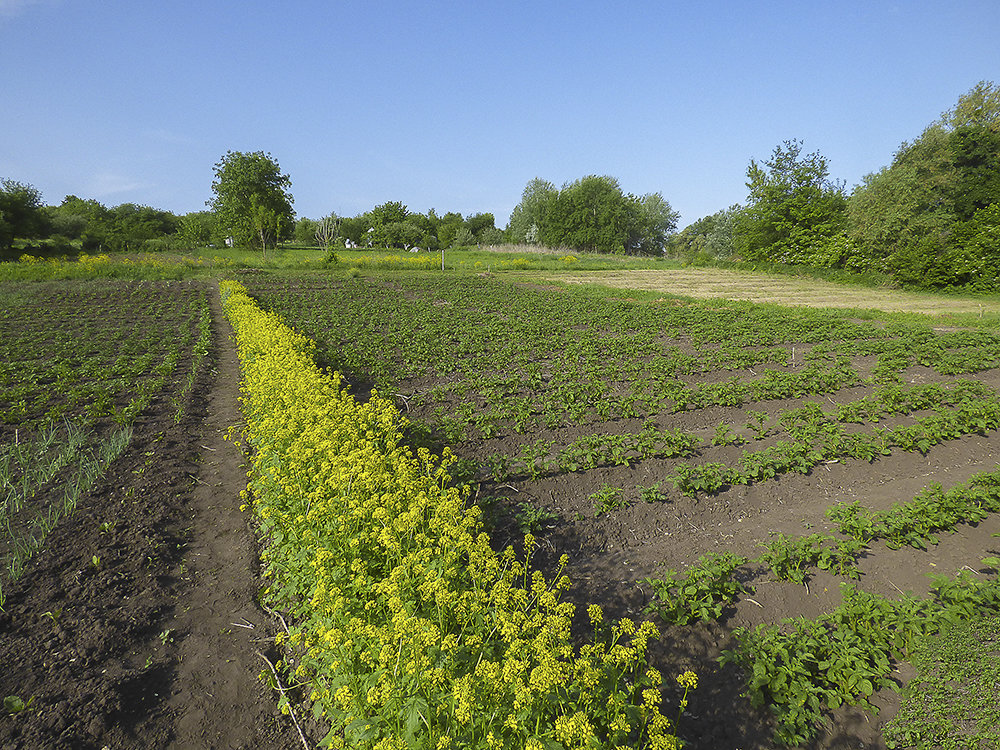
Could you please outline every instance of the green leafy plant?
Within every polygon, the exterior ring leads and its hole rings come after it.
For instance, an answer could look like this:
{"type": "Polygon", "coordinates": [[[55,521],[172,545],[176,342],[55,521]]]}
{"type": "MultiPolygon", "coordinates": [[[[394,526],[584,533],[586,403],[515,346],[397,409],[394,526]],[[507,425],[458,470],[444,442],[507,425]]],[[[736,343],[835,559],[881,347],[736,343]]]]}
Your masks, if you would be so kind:
{"type": "Polygon", "coordinates": [[[747,412],[749,418],[745,426],[754,433],[754,437],[757,441],[763,439],[768,434],[767,425],[769,418],[766,412],[755,410],[751,410],[747,412]]]}
{"type": "Polygon", "coordinates": [[[761,625],[754,629],[738,628],[734,633],[740,646],[722,653],[721,663],[738,662],[748,674],[748,692],[754,706],[768,706],[776,717],[775,741],[785,746],[800,746],[814,737],[823,714],[844,704],[870,706],[868,700],[877,690],[894,685],[889,678],[892,660],[908,654],[917,638],[940,630],[945,624],[961,622],[982,613],[995,612],[1000,596],[1000,585],[996,579],[982,580],[963,573],[953,579],[936,578],[931,599],[920,599],[908,594],[897,602],[862,591],[849,584],[842,584],[842,604],[829,614],[815,620],[800,618],[782,620],[781,625],[761,625]]]}
{"type": "Polygon", "coordinates": [[[649,503],[666,501],[670,498],[661,488],[662,482],[658,482],[648,487],[638,487],[639,496],[644,502],[649,503]]]}
{"type": "Polygon", "coordinates": [[[983,656],[995,653],[995,645],[1000,639],[1000,617],[988,617],[946,627],[938,634],[918,637],[911,648],[910,660],[916,669],[916,677],[905,686],[899,711],[882,732],[887,746],[892,750],[899,748],[949,747],[954,748],[1000,747],[1000,711],[996,698],[996,690],[1000,680],[1000,660],[983,656]]]}
{"type": "Polygon", "coordinates": [[[742,437],[732,429],[731,425],[724,423],[719,423],[716,428],[711,441],[712,446],[724,446],[739,445],[743,443],[742,437]]]}
{"type": "Polygon", "coordinates": [[[721,616],[724,607],[732,603],[738,595],[746,591],[745,585],[734,579],[734,572],[740,566],[746,563],[747,559],[727,552],[722,554],[710,553],[703,556],[684,574],[668,569],[661,578],[647,578],[642,581],[653,590],[654,596],[645,611],[657,615],[669,624],[684,625],[699,620],[705,622],[717,619],[721,616]]]}
{"type": "Polygon", "coordinates": [[[594,508],[594,512],[595,516],[621,508],[625,506],[624,493],[624,489],[605,484],[599,490],[588,496],[594,508]]]}
{"type": "Polygon", "coordinates": [[[857,539],[839,539],[831,535],[816,533],[811,535],[794,538],[780,533],[773,539],[760,545],[766,550],[759,560],[770,567],[772,571],[779,579],[804,584],[811,568],[816,568],[852,578],[859,578],[860,574],[856,566],[857,557],[866,545],[857,539]]]}
{"type": "Polygon", "coordinates": [[[740,476],[737,471],[721,463],[713,462],[697,465],[681,465],[675,468],[673,472],[667,475],[666,479],[674,483],[678,490],[685,495],[693,497],[700,493],[707,494],[715,493],[727,486],[739,482],[740,476]]]}
{"type": "Polygon", "coordinates": [[[30,709],[34,702],[34,695],[26,702],[18,696],[14,695],[9,695],[4,698],[4,710],[10,715],[22,713],[30,709]]]}
{"type": "Polygon", "coordinates": [[[522,533],[538,533],[551,526],[553,522],[558,521],[559,515],[545,506],[536,506],[528,502],[523,502],[518,505],[514,513],[515,520],[522,533]]]}

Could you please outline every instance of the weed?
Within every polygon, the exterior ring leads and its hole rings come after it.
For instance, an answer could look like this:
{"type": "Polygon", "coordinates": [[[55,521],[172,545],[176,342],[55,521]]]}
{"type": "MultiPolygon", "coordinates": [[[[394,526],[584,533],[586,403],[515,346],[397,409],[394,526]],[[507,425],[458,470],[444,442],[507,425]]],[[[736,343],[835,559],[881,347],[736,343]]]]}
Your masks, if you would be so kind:
{"type": "Polygon", "coordinates": [[[883,735],[888,748],[935,747],[1000,747],[1000,710],[996,698],[996,690],[1000,680],[1000,661],[994,658],[984,658],[985,654],[995,655],[996,644],[1000,639],[1000,617],[989,616],[966,623],[946,627],[938,634],[916,639],[909,658],[918,673],[904,688],[902,703],[897,714],[884,730],[883,735]]]}
{"type": "Polygon", "coordinates": [[[589,497],[593,504],[595,516],[599,516],[604,513],[621,508],[625,506],[624,493],[624,489],[605,484],[597,491],[591,494],[589,497]]]}
{"type": "Polygon", "coordinates": [[[528,502],[521,502],[514,514],[515,521],[522,533],[538,533],[551,526],[560,516],[545,506],[535,506],[528,502]]]}
{"type": "Polygon", "coordinates": [[[18,696],[15,695],[5,696],[3,703],[5,711],[10,715],[18,714],[30,710],[34,702],[34,695],[26,702],[18,696]]]}

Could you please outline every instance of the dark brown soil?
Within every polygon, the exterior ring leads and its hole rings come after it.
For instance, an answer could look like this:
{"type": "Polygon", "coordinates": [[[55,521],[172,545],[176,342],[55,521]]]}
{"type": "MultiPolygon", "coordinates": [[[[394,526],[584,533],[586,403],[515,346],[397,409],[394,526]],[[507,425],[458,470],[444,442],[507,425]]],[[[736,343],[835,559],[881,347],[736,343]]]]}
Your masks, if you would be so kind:
{"type": "MultiPolygon", "coordinates": [[[[216,344],[186,406],[181,423],[175,425],[166,398],[154,403],[138,420],[132,444],[101,482],[53,532],[20,580],[5,587],[8,597],[0,622],[0,696],[19,696],[30,708],[17,714],[0,716],[0,748],[16,748],[292,748],[303,744],[292,722],[276,710],[276,696],[258,680],[273,641],[275,625],[255,602],[259,586],[258,545],[238,505],[245,478],[240,451],[222,437],[238,420],[238,365],[215,290],[211,291],[216,344]]],[[[316,728],[306,728],[315,746],[316,728]]]]}

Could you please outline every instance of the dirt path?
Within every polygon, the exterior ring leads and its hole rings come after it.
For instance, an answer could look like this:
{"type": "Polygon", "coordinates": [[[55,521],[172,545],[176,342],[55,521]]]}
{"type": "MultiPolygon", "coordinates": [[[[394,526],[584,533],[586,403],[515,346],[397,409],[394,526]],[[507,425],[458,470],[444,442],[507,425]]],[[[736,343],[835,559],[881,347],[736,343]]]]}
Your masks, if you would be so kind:
{"type": "Polygon", "coordinates": [[[302,744],[290,721],[276,712],[276,697],[257,677],[266,667],[264,655],[273,663],[280,657],[272,649],[275,624],[255,601],[262,584],[259,574],[259,548],[240,509],[240,492],[246,485],[246,470],[240,450],[224,437],[229,428],[242,422],[238,404],[240,374],[236,350],[216,292],[211,295],[217,352],[215,385],[209,392],[200,442],[201,458],[197,479],[188,503],[190,536],[183,555],[181,578],[184,588],[170,626],[177,644],[177,669],[166,711],[173,721],[174,747],[209,748],[292,748],[302,744]]]}
{"type": "Polygon", "coordinates": [[[656,291],[704,299],[719,298],[796,306],[873,309],[891,312],[914,312],[926,314],[983,314],[1000,312],[1000,300],[952,297],[891,289],[866,289],[812,279],[709,268],[692,268],[665,270],[631,270],[559,274],[547,276],[546,280],[576,284],[591,283],[620,288],[656,291]]]}

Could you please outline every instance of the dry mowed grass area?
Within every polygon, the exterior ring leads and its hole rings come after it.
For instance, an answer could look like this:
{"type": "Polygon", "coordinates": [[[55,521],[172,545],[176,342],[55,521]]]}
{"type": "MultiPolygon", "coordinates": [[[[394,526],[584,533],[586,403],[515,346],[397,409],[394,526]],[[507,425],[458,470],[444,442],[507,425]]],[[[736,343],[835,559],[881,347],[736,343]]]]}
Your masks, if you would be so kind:
{"type": "Polygon", "coordinates": [[[984,314],[1000,312],[1000,299],[990,298],[952,297],[887,288],[869,288],[853,287],[819,280],[731,270],[691,268],[663,270],[630,270],[559,274],[546,277],[550,280],[574,284],[598,284],[612,287],[660,292],[703,299],[718,298],[784,305],[826,308],[871,309],[889,312],[912,312],[924,314],[984,314]]]}

